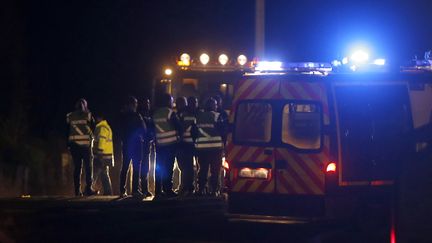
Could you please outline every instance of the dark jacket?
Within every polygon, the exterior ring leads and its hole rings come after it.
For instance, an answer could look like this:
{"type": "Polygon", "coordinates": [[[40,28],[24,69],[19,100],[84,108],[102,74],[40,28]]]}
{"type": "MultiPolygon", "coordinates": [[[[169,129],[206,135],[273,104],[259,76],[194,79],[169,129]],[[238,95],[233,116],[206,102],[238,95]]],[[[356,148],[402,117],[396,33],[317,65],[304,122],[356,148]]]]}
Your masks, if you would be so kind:
{"type": "Polygon", "coordinates": [[[119,121],[119,131],[120,139],[122,140],[123,146],[128,145],[135,144],[139,144],[143,143],[146,139],[147,133],[147,128],[142,117],[139,113],[131,111],[122,112],[119,121]]]}

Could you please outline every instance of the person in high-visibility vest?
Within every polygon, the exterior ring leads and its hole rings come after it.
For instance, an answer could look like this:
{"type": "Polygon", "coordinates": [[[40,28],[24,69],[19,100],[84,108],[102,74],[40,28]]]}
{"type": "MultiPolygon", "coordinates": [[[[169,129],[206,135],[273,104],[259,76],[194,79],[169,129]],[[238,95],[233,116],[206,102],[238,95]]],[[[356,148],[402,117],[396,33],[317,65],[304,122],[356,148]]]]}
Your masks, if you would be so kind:
{"type": "Polygon", "coordinates": [[[88,196],[98,194],[92,189],[93,179],[93,158],[92,149],[93,137],[92,128],[94,125],[94,119],[88,108],[87,101],[84,99],[79,99],[75,105],[75,111],[67,114],[66,120],[69,127],[68,138],[68,148],[72,156],[74,164],[74,187],[76,196],[82,196],[83,194],[81,190],[81,172],[84,163],[86,183],[84,194],[88,196]]]}
{"type": "Polygon", "coordinates": [[[196,122],[196,118],[193,113],[189,112],[188,107],[187,99],[184,97],[178,97],[176,100],[176,104],[177,112],[180,123],[182,127],[183,135],[181,140],[179,143],[177,153],[177,160],[181,173],[181,183],[180,190],[179,194],[183,196],[188,196],[193,194],[194,190],[194,171],[193,162],[195,150],[194,145],[194,139],[191,131],[196,122]]]}
{"type": "Polygon", "coordinates": [[[156,197],[164,197],[162,196],[173,197],[177,195],[173,190],[172,185],[173,170],[175,159],[175,155],[178,143],[180,139],[181,129],[176,113],[172,110],[173,104],[173,99],[171,95],[167,94],[162,94],[158,100],[158,108],[153,115],[153,120],[155,125],[156,139],[156,180],[155,191],[156,197]]]}
{"type": "Polygon", "coordinates": [[[122,146],[123,161],[120,176],[120,196],[125,197],[128,195],[126,189],[126,179],[130,164],[132,161],[132,196],[142,199],[143,195],[140,189],[140,169],[142,161],[143,151],[143,144],[146,143],[146,126],[141,115],[137,112],[138,102],[136,98],[132,96],[126,98],[125,109],[122,113],[119,125],[120,135],[122,146]]]}
{"type": "Polygon", "coordinates": [[[95,158],[94,163],[94,180],[96,183],[100,177],[103,189],[103,195],[112,195],[112,186],[110,177],[109,172],[109,167],[114,167],[113,146],[113,133],[111,128],[107,121],[101,113],[97,113],[95,117],[96,119],[96,126],[94,134],[95,138],[94,143],[94,154],[95,158]]]}
{"type": "Polygon", "coordinates": [[[221,127],[222,125],[220,114],[216,112],[217,104],[215,98],[209,98],[206,103],[204,112],[197,113],[196,121],[196,125],[193,132],[196,136],[195,147],[197,151],[197,155],[199,164],[198,182],[199,188],[197,195],[202,195],[207,193],[212,196],[219,196],[218,186],[219,174],[221,167],[222,154],[223,144],[221,127]],[[210,167],[210,186],[209,190],[206,190],[207,179],[209,167],[210,167]]]}

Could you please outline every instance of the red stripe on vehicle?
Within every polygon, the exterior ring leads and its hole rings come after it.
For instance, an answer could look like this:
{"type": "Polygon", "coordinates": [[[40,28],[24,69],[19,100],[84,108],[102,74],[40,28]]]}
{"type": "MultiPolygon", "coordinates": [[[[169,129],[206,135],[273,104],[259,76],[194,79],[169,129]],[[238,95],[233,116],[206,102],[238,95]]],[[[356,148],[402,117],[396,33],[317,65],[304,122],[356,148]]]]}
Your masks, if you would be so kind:
{"type": "MultiPolygon", "coordinates": [[[[303,180],[293,169],[288,169],[287,171],[292,177],[306,193],[311,194],[315,194],[311,189],[303,180]]],[[[296,163],[295,161],[294,163],[296,163]]]]}
{"type": "MultiPolygon", "coordinates": [[[[324,189],[324,186],[321,180],[317,177],[315,173],[311,171],[311,170],[305,163],[302,158],[295,153],[291,153],[291,155],[300,167],[305,171],[307,175],[318,188],[322,190],[324,189]]],[[[308,187],[309,189],[309,186],[308,187]]]]}
{"type": "Polygon", "coordinates": [[[267,181],[262,181],[260,185],[256,190],[257,192],[261,192],[266,191],[264,190],[268,187],[266,186],[269,186],[272,181],[270,180],[265,180],[267,181]]]}
{"type": "Polygon", "coordinates": [[[238,100],[242,100],[250,94],[255,89],[258,82],[256,81],[258,80],[248,80],[253,83],[245,90],[245,91],[240,94],[238,94],[238,100]]]}
{"type": "Polygon", "coordinates": [[[243,186],[239,191],[242,192],[247,192],[248,190],[252,185],[254,181],[252,180],[247,180],[245,184],[243,186]]]}
{"type": "Polygon", "coordinates": [[[299,82],[299,83],[302,87],[305,92],[306,92],[310,99],[311,98],[315,100],[320,100],[320,95],[315,93],[315,87],[314,87],[310,84],[306,82],[299,82]]]}
{"type": "Polygon", "coordinates": [[[297,193],[297,191],[292,187],[294,186],[290,185],[288,181],[286,181],[286,179],[282,176],[284,175],[278,175],[277,178],[280,183],[279,185],[281,185],[286,189],[288,193],[297,193]]]}
{"type": "Polygon", "coordinates": [[[257,94],[255,98],[265,98],[267,97],[269,92],[273,87],[275,84],[275,82],[273,81],[267,81],[270,83],[268,84],[257,94]]]}
{"type": "Polygon", "coordinates": [[[289,95],[296,99],[298,99],[302,98],[302,95],[298,93],[298,92],[294,87],[294,86],[290,84],[286,84],[282,86],[284,87],[287,92],[288,90],[289,95]]]}
{"type": "Polygon", "coordinates": [[[238,152],[233,158],[233,161],[239,162],[239,161],[241,157],[248,149],[248,147],[244,146],[242,146],[240,150],[238,152]]]}

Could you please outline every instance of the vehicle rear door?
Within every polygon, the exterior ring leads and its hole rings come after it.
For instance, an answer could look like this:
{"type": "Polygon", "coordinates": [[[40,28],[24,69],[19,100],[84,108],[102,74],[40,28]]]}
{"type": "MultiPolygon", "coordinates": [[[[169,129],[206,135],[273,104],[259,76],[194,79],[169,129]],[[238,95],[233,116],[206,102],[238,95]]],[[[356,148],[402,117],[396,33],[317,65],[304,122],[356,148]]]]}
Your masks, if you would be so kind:
{"type": "Polygon", "coordinates": [[[230,118],[234,126],[233,133],[227,146],[228,156],[228,161],[230,165],[230,191],[233,193],[274,193],[275,187],[275,180],[273,176],[275,166],[273,141],[274,123],[275,121],[273,115],[274,111],[273,100],[278,97],[279,86],[278,82],[270,78],[254,77],[241,80],[237,83],[233,108],[233,114],[230,118]]]}
{"type": "Polygon", "coordinates": [[[338,127],[340,161],[339,172],[339,184],[343,186],[356,185],[380,185],[393,184],[405,155],[410,143],[406,133],[412,128],[412,123],[407,85],[403,83],[393,83],[389,82],[369,83],[349,83],[335,84],[334,88],[336,104],[338,127]]]}
{"type": "Polygon", "coordinates": [[[279,109],[279,123],[282,124],[279,131],[280,145],[275,151],[275,168],[276,186],[275,191],[280,194],[295,195],[324,195],[324,179],[323,166],[329,162],[329,138],[323,134],[324,125],[328,125],[329,121],[329,117],[327,97],[325,85],[319,82],[305,81],[287,81],[281,81],[281,86],[280,93],[282,98],[279,109]]]}

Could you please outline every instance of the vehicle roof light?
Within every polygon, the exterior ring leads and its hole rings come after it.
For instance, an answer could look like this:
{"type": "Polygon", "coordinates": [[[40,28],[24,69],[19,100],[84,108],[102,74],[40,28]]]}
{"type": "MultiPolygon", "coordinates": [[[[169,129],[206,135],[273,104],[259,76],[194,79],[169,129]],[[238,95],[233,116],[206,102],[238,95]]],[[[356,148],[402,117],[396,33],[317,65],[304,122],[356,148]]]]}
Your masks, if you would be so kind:
{"type": "Polygon", "coordinates": [[[219,54],[218,60],[221,65],[225,65],[227,64],[229,59],[227,55],[225,54],[221,54],[220,56],[219,54]]]}
{"type": "Polygon", "coordinates": [[[337,60],[333,60],[332,63],[333,66],[336,67],[341,65],[342,64],[341,61],[337,60]]]}
{"type": "Polygon", "coordinates": [[[247,57],[244,55],[242,54],[238,56],[237,59],[238,64],[242,66],[246,64],[247,62],[247,57]]]}
{"type": "Polygon", "coordinates": [[[190,55],[186,53],[183,53],[180,57],[181,64],[184,66],[189,66],[190,64],[190,55]]]}
{"type": "Polygon", "coordinates": [[[262,62],[258,62],[257,66],[255,68],[256,71],[282,71],[282,62],[276,61],[260,61],[262,62]]]}
{"type": "Polygon", "coordinates": [[[169,76],[173,73],[172,69],[168,68],[167,67],[164,71],[165,75],[169,76]]]}
{"type": "Polygon", "coordinates": [[[342,60],[342,64],[346,65],[348,62],[348,57],[344,57],[342,60]]]}
{"type": "Polygon", "coordinates": [[[373,63],[376,65],[381,65],[379,66],[385,65],[386,61],[385,59],[375,59],[373,63]]]}
{"type": "Polygon", "coordinates": [[[202,54],[201,54],[199,58],[201,63],[201,64],[205,65],[208,64],[209,60],[210,62],[210,58],[208,54],[204,53],[202,54]]]}
{"type": "Polygon", "coordinates": [[[357,50],[359,51],[356,51],[352,54],[351,59],[354,62],[366,62],[369,58],[369,54],[366,52],[362,50],[357,50]]]}

